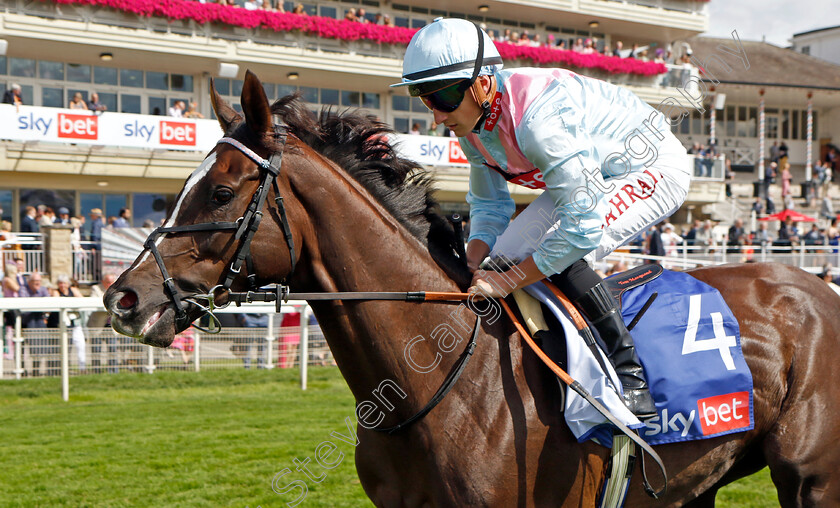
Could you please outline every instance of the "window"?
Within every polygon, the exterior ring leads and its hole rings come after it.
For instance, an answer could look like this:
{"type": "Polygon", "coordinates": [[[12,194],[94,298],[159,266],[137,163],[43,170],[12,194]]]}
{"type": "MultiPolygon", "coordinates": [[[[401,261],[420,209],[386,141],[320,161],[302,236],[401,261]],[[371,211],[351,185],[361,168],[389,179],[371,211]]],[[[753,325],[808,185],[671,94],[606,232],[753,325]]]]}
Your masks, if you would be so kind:
{"type": "Polygon", "coordinates": [[[336,7],[330,7],[322,5],[319,9],[320,16],[331,18],[337,18],[338,13],[336,7]]]}
{"type": "Polygon", "coordinates": [[[36,61],[33,59],[9,58],[9,75],[13,76],[28,77],[35,77],[36,61]]]}
{"type": "Polygon", "coordinates": [[[356,107],[360,106],[361,96],[360,92],[346,91],[341,91],[341,104],[344,106],[349,106],[356,107]]]}
{"type": "Polygon", "coordinates": [[[41,105],[44,107],[49,107],[62,108],[65,106],[63,102],[63,96],[64,90],[61,88],[42,87],[42,98],[41,105]]]}
{"type": "Polygon", "coordinates": [[[99,95],[100,104],[101,103],[107,107],[106,111],[117,111],[117,94],[113,93],[101,92],[99,95]]]}
{"type": "Polygon", "coordinates": [[[281,84],[277,86],[277,91],[278,97],[284,97],[292,94],[296,92],[297,88],[292,85],[285,85],[281,84]]]}
{"type": "Polygon", "coordinates": [[[4,56],[0,56],[0,75],[4,75],[6,74],[7,62],[7,58],[4,56]]]}
{"type": "Polygon", "coordinates": [[[119,69],[120,79],[120,86],[127,87],[132,87],[141,88],[144,86],[143,81],[143,71],[137,70],[123,69],[119,69]]]}
{"type": "Polygon", "coordinates": [[[339,105],[339,91],[332,89],[321,89],[321,103],[327,105],[339,105]]]}
{"type": "Polygon", "coordinates": [[[106,219],[113,216],[115,217],[119,215],[120,210],[127,207],[127,196],[124,194],[105,194],[105,205],[103,209],[106,219]]]}
{"type": "Polygon", "coordinates": [[[121,94],[120,97],[120,112],[125,113],[130,113],[141,114],[141,98],[139,95],[121,94]]]}
{"type": "Polygon", "coordinates": [[[726,118],[725,123],[725,132],[727,137],[734,137],[735,135],[736,124],[735,107],[733,106],[725,106],[725,114],[726,118]]]}
{"type": "Polygon", "coordinates": [[[237,97],[241,97],[242,90],[244,82],[243,80],[232,80],[232,84],[231,95],[237,97]]]}
{"type": "Polygon", "coordinates": [[[392,106],[395,111],[410,111],[410,96],[397,95],[392,97],[392,106]]]}
{"type": "Polygon", "coordinates": [[[373,93],[362,93],[362,107],[369,109],[380,109],[380,101],[379,94],[373,93]]]}
{"type": "Polygon", "coordinates": [[[71,64],[73,63],[67,65],[67,74],[66,79],[70,81],[87,83],[91,83],[91,68],[89,65],[71,64]]]}
{"type": "Polygon", "coordinates": [[[174,203],[175,195],[143,193],[137,193],[133,195],[133,225],[137,227],[144,226],[147,221],[151,221],[152,227],[156,227],[161,224],[166,217],[166,212],[170,205],[174,203]]]}
{"type": "Polygon", "coordinates": [[[43,79],[58,80],[64,80],[64,64],[60,62],[40,61],[39,64],[39,77],[43,79]]]}
{"type": "Polygon", "coordinates": [[[800,133],[799,126],[799,120],[800,116],[798,111],[795,110],[791,112],[792,114],[792,128],[791,135],[790,139],[800,139],[799,134],[800,133]]]}
{"type": "Polygon", "coordinates": [[[166,103],[166,99],[163,97],[148,97],[148,113],[152,115],[167,115],[168,113],[166,103]]]}
{"type": "Polygon", "coordinates": [[[174,91],[193,92],[193,77],[189,75],[175,74],[170,74],[169,79],[170,89],[174,91]]]}
{"type": "Polygon", "coordinates": [[[701,124],[702,122],[702,116],[700,112],[694,109],[691,114],[691,127],[690,129],[693,134],[701,134],[702,130],[701,124]]]}
{"type": "Polygon", "coordinates": [[[747,127],[748,137],[757,137],[757,108],[751,107],[749,110],[749,114],[747,122],[747,127]]]}
{"type": "Polygon", "coordinates": [[[407,133],[409,130],[409,120],[406,118],[394,118],[394,127],[395,131],[403,133],[407,133]]]}
{"type": "Polygon", "coordinates": [[[61,207],[67,207],[73,215],[75,208],[75,191],[71,190],[26,189],[20,189],[20,216],[23,216],[26,206],[31,206],[36,207],[43,204],[51,208],[56,211],[61,207]]]}
{"type": "Polygon", "coordinates": [[[168,74],[160,72],[146,71],[146,88],[161,90],[168,90],[168,74]]]}
{"type": "Polygon", "coordinates": [[[803,46],[801,49],[801,53],[806,55],[810,55],[810,46],[803,46]]]}
{"type": "Polygon", "coordinates": [[[220,78],[214,80],[214,85],[217,92],[221,95],[230,95],[231,85],[231,81],[228,79],[224,79],[220,78]]]}
{"type": "Polygon", "coordinates": [[[300,87],[300,92],[301,90],[303,100],[311,104],[318,104],[319,100],[318,88],[310,87],[300,87]]]}
{"type": "Polygon", "coordinates": [[[270,83],[267,83],[263,82],[262,85],[265,94],[269,101],[273,101],[276,97],[275,92],[275,85],[270,83]]]}
{"type": "Polygon", "coordinates": [[[782,110],[782,116],[781,131],[780,136],[784,139],[789,139],[790,121],[790,111],[786,109],[782,110]]]}
{"type": "Polygon", "coordinates": [[[12,222],[13,220],[13,190],[0,190],[0,208],[2,208],[2,214],[0,214],[0,219],[5,220],[12,222]]]}
{"type": "Polygon", "coordinates": [[[96,66],[98,67],[94,67],[94,84],[113,85],[117,85],[118,81],[118,70],[114,68],[100,67],[96,66]]]}

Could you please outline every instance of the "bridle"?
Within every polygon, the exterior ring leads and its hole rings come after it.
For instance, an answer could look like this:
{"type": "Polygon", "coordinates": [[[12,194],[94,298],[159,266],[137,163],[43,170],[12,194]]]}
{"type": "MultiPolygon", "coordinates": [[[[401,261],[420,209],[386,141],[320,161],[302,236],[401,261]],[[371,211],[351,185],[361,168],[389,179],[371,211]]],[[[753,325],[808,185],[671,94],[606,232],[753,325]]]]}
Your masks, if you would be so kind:
{"type": "MultiPolygon", "coordinates": [[[[145,241],[144,247],[151,252],[162,274],[164,288],[175,309],[175,321],[177,329],[184,329],[190,325],[189,315],[183,303],[188,302],[200,308],[218,325],[218,320],[213,313],[215,298],[219,291],[225,292],[229,290],[235,278],[240,274],[244,262],[248,271],[249,288],[253,290],[257,288],[250,248],[251,242],[260,225],[263,215],[262,209],[266,201],[270,186],[275,190],[275,203],[284,237],[289,250],[290,270],[286,277],[286,281],[295,270],[296,256],[294,241],[283,201],[277,181],[281,172],[282,153],[285,147],[287,135],[285,126],[275,124],[273,137],[279,145],[279,150],[273,151],[268,159],[263,158],[239,141],[230,137],[222,137],[217,144],[225,143],[233,146],[253,161],[263,170],[259,187],[255,191],[248,206],[242,216],[232,222],[211,222],[178,226],[156,228],[145,241]],[[157,239],[163,235],[202,232],[215,232],[235,229],[234,239],[240,241],[233,259],[226,271],[223,283],[214,287],[205,295],[194,295],[183,297],[167,270],[156,244],[157,239]],[[204,305],[197,300],[206,300],[208,305],[204,305]]],[[[217,333],[222,327],[207,329],[193,325],[206,332],[217,333]]]]}

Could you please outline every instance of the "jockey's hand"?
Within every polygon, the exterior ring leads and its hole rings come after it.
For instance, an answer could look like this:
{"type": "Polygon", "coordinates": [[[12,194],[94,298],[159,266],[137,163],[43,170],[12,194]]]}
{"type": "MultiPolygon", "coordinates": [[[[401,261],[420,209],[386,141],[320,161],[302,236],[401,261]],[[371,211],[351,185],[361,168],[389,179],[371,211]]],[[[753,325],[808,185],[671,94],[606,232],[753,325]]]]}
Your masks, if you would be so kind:
{"type": "Polygon", "coordinates": [[[511,288],[506,279],[495,273],[483,273],[482,276],[475,275],[468,291],[469,294],[473,294],[480,295],[486,298],[502,298],[508,295],[515,288],[511,288]]]}

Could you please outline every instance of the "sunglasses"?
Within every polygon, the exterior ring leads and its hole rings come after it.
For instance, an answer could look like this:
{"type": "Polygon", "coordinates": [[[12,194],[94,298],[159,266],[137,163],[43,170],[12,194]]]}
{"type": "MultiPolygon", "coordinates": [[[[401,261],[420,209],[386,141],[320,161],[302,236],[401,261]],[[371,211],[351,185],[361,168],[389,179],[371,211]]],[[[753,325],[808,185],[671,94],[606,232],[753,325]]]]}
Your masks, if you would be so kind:
{"type": "Polygon", "coordinates": [[[467,90],[470,88],[471,84],[469,80],[461,79],[456,80],[448,80],[417,84],[408,86],[410,96],[419,97],[426,107],[431,110],[436,110],[447,113],[452,112],[458,108],[463,101],[467,90]]]}

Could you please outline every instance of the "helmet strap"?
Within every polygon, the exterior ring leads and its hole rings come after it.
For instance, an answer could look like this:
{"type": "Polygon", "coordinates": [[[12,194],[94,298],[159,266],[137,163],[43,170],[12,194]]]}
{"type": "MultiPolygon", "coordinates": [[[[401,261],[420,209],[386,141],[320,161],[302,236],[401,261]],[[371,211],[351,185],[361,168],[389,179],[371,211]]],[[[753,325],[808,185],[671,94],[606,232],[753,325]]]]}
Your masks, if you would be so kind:
{"type": "Polygon", "coordinates": [[[491,112],[491,99],[494,94],[492,76],[491,79],[489,92],[485,91],[480,79],[476,79],[470,88],[472,94],[482,111],[482,113],[473,129],[473,132],[479,132],[483,123],[491,112]]]}

